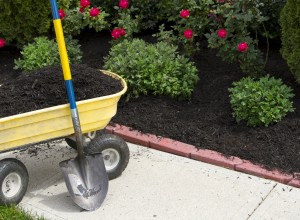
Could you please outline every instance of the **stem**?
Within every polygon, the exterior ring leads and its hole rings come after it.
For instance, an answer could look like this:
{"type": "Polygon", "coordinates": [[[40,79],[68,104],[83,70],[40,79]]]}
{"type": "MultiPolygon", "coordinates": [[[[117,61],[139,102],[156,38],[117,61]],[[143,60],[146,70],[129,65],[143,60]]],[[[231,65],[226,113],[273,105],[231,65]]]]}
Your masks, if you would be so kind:
{"type": "Polygon", "coordinates": [[[266,34],[267,48],[265,61],[264,66],[265,68],[268,59],[269,49],[269,39],[267,31],[265,26],[264,23],[262,23],[264,30],[266,34]]]}

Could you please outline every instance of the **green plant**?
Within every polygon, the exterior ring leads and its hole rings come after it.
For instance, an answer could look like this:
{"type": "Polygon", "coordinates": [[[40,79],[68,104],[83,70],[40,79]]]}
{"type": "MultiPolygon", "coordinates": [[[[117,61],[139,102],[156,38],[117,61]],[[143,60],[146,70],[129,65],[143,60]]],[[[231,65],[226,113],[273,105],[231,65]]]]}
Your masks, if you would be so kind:
{"type": "Polygon", "coordinates": [[[210,33],[205,34],[208,40],[208,46],[211,48],[218,48],[218,54],[224,61],[231,62],[238,62],[243,72],[244,72],[253,76],[257,76],[263,73],[264,65],[262,54],[257,45],[259,41],[251,36],[251,30],[256,30],[267,18],[261,15],[260,7],[264,5],[255,0],[246,1],[242,0],[230,1],[226,0],[224,1],[220,1],[216,4],[212,6],[209,16],[211,17],[211,24],[210,33]],[[238,45],[243,42],[247,43],[248,47],[244,50],[240,50],[238,45]],[[222,29],[226,30],[227,34],[224,38],[217,33],[222,29]]]}
{"type": "MultiPolygon", "coordinates": [[[[45,37],[39,37],[34,39],[34,42],[29,44],[25,46],[21,52],[22,56],[22,59],[15,60],[15,69],[21,69],[26,71],[30,71],[38,69],[47,66],[59,64],[60,62],[58,46],[55,40],[50,40],[45,37]]],[[[67,47],[69,62],[72,63],[79,63],[81,60],[81,55],[80,46],[77,41],[69,37],[65,39],[67,47]]]]}
{"type": "Polygon", "coordinates": [[[74,2],[74,0],[68,1],[64,0],[60,0],[59,3],[60,8],[64,10],[66,15],[62,20],[63,30],[65,35],[75,36],[81,33],[81,30],[87,27],[95,30],[98,32],[109,27],[109,25],[106,19],[109,15],[99,6],[97,6],[93,3],[87,0],[83,1],[79,1],[74,2]]]}
{"type": "Polygon", "coordinates": [[[141,94],[168,95],[175,98],[184,99],[189,99],[193,91],[195,85],[198,80],[197,70],[193,64],[186,58],[178,54],[176,46],[173,46],[163,42],[160,42],[156,44],[149,44],[142,40],[136,39],[129,41],[126,39],[120,43],[113,46],[105,59],[105,63],[104,67],[119,74],[125,78],[128,84],[129,90],[129,96],[137,97],[141,94]]]}
{"type": "Polygon", "coordinates": [[[134,6],[129,7],[129,1],[125,0],[120,0],[119,4],[123,2],[123,7],[123,8],[119,6],[114,6],[114,7],[117,11],[116,18],[111,22],[116,26],[117,26],[112,32],[112,36],[116,41],[112,43],[117,43],[127,38],[128,39],[132,39],[133,35],[133,33],[137,33],[138,32],[138,28],[139,20],[135,18],[134,19],[133,12],[137,10],[137,9],[133,7],[134,6]],[[124,31],[122,35],[121,33],[120,36],[115,36],[114,31],[122,29],[124,31]]]}
{"type": "Polygon", "coordinates": [[[24,210],[14,205],[10,205],[12,206],[0,206],[0,219],[3,220],[45,220],[45,218],[32,214],[34,213],[24,211],[24,210]]]}
{"type": "Polygon", "coordinates": [[[298,84],[300,84],[300,27],[300,5],[298,0],[287,0],[287,2],[283,9],[281,13],[280,19],[280,23],[282,28],[282,34],[281,38],[282,42],[281,54],[286,61],[298,84]]]}
{"type": "Polygon", "coordinates": [[[250,126],[258,126],[263,125],[267,126],[272,123],[280,121],[288,112],[292,112],[294,110],[292,101],[290,100],[294,95],[291,88],[286,85],[282,83],[281,79],[276,79],[268,75],[257,80],[253,79],[255,78],[247,77],[243,78],[239,81],[233,83],[233,87],[229,89],[230,95],[230,102],[233,112],[233,116],[236,118],[237,122],[244,121],[250,126]]]}
{"type": "Polygon", "coordinates": [[[2,36],[9,42],[16,43],[16,45],[20,47],[31,41],[36,37],[47,34],[49,33],[51,21],[51,11],[49,8],[49,1],[19,0],[15,0],[13,1],[0,1],[0,36],[2,36]]]}

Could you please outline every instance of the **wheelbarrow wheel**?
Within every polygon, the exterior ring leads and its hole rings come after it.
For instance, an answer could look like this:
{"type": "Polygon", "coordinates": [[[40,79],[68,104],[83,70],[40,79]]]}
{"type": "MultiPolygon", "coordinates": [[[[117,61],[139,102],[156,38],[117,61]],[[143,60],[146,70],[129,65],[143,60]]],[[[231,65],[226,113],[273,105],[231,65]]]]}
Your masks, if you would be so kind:
{"type": "Polygon", "coordinates": [[[121,138],[115,135],[109,134],[104,134],[102,135],[97,137],[90,142],[88,146],[84,150],[87,154],[102,153],[103,158],[107,174],[108,174],[109,180],[115,179],[116,178],[120,176],[127,166],[128,164],[130,155],[128,146],[126,142],[121,138]]]}
{"type": "Polygon", "coordinates": [[[26,192],[28,184],[29,179],[28,172],[26,168],[23,163],[16,159],[10,158],[6,159],[4,159],[0,161],[0,196],[0,205],[5,205],[18,204],[22,199],[26,192]]]}
{"type": "MultiPolygon", "coordinates": [[[[103,134],[105,134],[105,130],[103,130],[105,129],[101,130],[89,132],[83,135],[86,143],[88,144],[90,141],[99,136],[103,134]]],[[[66,143],[72,148],[77,150],[77,146],[76,142],[75,137],[69,137],[65,138],[66,143]]]]}

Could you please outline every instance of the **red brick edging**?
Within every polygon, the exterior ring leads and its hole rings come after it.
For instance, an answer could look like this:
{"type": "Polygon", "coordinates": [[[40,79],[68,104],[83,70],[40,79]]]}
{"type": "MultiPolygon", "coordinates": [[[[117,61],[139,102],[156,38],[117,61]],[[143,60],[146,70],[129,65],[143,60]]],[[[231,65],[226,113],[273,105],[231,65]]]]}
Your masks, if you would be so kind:
{"type": "Polygon", "coordinates": [[[237,171],[268,179],[299,188],[300,188],[300,173],[296,173],[292,174],[283,173],[277,170],[270,171],[265,169],[258,165],[254,164],[249,161],[240,159],[241,158],[230,156],[232,157],[226,157],[216,151],[199,149],[192,145],[187,144],[167,138],[160,137],[150,134],[145,134],[126,126],[116,124],[115,126],[107,125],[106,130],[110,133],[116,134],[121,137],[128,142],[141,145],[147,147],[166,152],[189,158],[207,163],[214,165],[223,167],[237,171]]]}

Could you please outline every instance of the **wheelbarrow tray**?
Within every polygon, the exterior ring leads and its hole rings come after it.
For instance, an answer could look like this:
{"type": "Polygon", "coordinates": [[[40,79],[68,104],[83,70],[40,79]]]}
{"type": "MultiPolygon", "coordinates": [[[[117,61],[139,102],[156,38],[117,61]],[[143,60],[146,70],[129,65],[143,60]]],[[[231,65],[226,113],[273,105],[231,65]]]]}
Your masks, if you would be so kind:
{"type": "MultiPolygon", "coordinates": [[[[56,106],[42,109],[20,114],[2,118],[0,120],[0,151],[6,151],[14,148],[54,139],[65,137],[74,134],[74,132],[69,104],[63,104],[56,106]]],[[[121,95],[125,93],[127,89],[127,85],[123,78],[116,74],[102,69],[101,72],[110,76],[120,81],[123,87],[123,89],[119,92],[114,94],[80,101],[76,102],[80,119],[82,132],[85,133],[98,130],[105,128],[111,119],[117,112],[117,105],[121,95]]]]}

